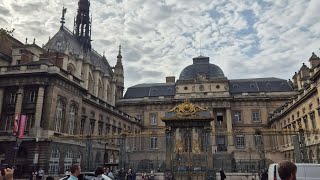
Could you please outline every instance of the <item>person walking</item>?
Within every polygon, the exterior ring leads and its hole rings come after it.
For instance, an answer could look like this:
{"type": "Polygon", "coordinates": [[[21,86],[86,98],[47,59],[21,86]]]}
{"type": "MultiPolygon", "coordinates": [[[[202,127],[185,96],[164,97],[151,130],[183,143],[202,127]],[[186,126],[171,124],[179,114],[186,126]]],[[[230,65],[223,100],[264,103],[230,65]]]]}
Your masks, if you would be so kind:
{"type": "Polygon", "coordinates": [[[289,161],[283,161],[279,163],[278,168],[278,173],[281,179],[282,180],[296,180],[297,167],[293,162],[289,161]]]}
{"type": "Polygon", "coordinates": [[[226,179],[226,176],[223,170],[221,168],[220,171],[220,179],[222,180],[226,179]]]}
{"type": "Polygon", "coordinates": [[[78,176],[81,172],[81,169],[79,164],[75,164],[71,166],[71,172],[70,177],[66,180],[78,180],[78,176]]]}
{"type": "Polygon", "coordinates": [[[38,180],[43,180],[44,175],[44,171],[40,168],[38,172],[38,180]]]}
{"type": "Polygon", "coordinates": [[[103,179],[102,174],[104,174],[104,171],[102,167],[97,167],[95,171],[96,172],[94,172],[97,177],[93,178],[93,180],[104,180],[104,177],[103,179]]]}

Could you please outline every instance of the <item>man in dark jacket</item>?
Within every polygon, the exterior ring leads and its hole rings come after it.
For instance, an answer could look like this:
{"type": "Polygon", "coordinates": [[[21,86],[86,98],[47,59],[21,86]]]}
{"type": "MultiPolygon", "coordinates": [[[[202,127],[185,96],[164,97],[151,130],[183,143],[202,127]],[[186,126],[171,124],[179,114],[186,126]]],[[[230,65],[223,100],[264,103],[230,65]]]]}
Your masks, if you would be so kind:
{"type": "Polygon", "coordinates": [[[226,176],[223,170],[221,168],[220,171],[220,179],[222,180],[226,179],[226,176]]]}

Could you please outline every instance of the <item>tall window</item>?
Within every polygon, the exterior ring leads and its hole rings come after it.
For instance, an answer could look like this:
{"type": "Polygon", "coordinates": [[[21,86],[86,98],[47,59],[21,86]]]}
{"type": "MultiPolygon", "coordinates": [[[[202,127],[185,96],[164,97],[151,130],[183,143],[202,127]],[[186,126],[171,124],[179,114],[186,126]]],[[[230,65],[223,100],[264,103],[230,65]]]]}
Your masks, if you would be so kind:
{"type": "Polygon", "coordinates": [[[82,118],[80,122],[80,129],[79,134],[82,135],[83,135],[84,131],[85,123],[86,119],[84,118],[82,118]]]}
{"type": "Polygon", "coordinates": [[[95,121],[93,120],[90,121],[89,131],[90,135],[93,135],[95,126],[95,121]]]}
{"type": "Polygon", "coordinates": [[[27,114],[27,118],[26,123],[25,130],[28,131],[32,128],[34,124],[35,118],[34,114],[33,113],[31,114],[27,114]]]}
{"type": "Polygon", "coordinates": [[[76,163],[80,165],[81,163],[81,153],[79,152],[78,151],[76,163]]]}
{"type": "Polygon", "coordinates": [[[60,153],[58,149],[52,149],[51,152],[49,164],[49,172],[47,173],[52,174],[58,174],[59,170],[59,165],[60,153]]]}
{"type": "Polygon", "coordinates": [[[150,114],[150,125],[157,125],[157,114],[150,114]]]}
{"type": "Polygon", "coordinates": [[[254,143],[256,148],[261,148],[262,146],[262,135],[258,133],[257,132],[254,136],[254,143]]]}
{"type": "Polygon", "coordinates": [[[243,135],[237,135],[236,138],[236,144],[237,148],[245,148],[245,136],[243,135]]]}
{"type": "Polygon", "coordinates": [[[54,131],[61,132],[61,126],[64,119],[64,115],[65,105],[60,99],[57,103],[56,112],[56,117],[54,127],[54,131]]]}
{"type": "Polygon", "coordinates": [[[252,114],[252,122],[261,122],[260,117],[260,112],[258,111],[253,111],[252,114]]]}
{"type": "Polygon", "coordinates": [[[317,127],[315,120],[314,112],[313,112],[311,113],[310,114],[310,118],[312,125],[313,129],[315,130],[317,127]]]}
{"type": "Polygon", "coordinates": [[[31,102],[32,103],[36,101],[36,94],[37,94],[35,90],[30,92],[28,102],[31,102]]]}
{"type": "Polygon", "coordinates": [[[76,107],[73,103],[73,105],[71,105],[69,114],[68,127],[68,133],[72,135],[74,134],[74,128],[76,113],[76,107]]]}
{"type": "Polygon", "coordinates": [[[17,100],[17,93],[15,92],[11,92],[10,95],[9,103],[11,104],[15,104],[17,100]]]}
{"type": "Polygon", "coordinates": [[[105,136],[107,136],[110,132],[110,124],[107,123],[105,127],[105,136]]]}
{"type": "Polygon", "coordinates": [[[102,135],[103,127],[103,122],[99,122],[98,125],[99,123],[98,130],[98,135],[101,136],[102,135]]]}
{"type": "Polygon", "coordinates": [[[234,121],[237,122],[241,122],[241,111],[235,111],[234,114],[234,121]]]}
{"type": "Polygon", "coordinates": [[[68,170],[69,172],[72,165],[72,160],[73,158],[72,151],[68,150],[66,153],[64,160],[64,172],[68,170]]]}
{"type": "Polygon", "coordinates": [[[151,137],[150,140],[150,149],[157,149],[157,137],[151,137]]]}
{"type": "Polygon", "coordinates": [[[13,114],[9,114],[9,116],[8,114],[6,118],[5,131],[13,130],[14,124],[14,118],[15,118],[13,114]]]}

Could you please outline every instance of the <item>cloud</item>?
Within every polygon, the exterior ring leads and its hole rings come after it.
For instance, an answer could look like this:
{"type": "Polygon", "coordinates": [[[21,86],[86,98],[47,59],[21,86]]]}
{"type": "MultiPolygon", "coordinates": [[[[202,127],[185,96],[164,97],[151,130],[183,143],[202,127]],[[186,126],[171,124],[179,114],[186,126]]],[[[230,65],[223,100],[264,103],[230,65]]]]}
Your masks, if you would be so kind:
{"type": "MultiPolygon", "coordinates": [[[[320,26],[318,9],[320,1],[316,0],[303,1],[299,0],[282,1],[264,0],[255,1],[247,0],[240,1],[236,0],[223,0],[219,1],[205,0],[200,1],[188,0],[119,0],[113,1],[91,0],[92,28],[93,47],[100,53],[104,52],[111,66],[115,64],[118,51],[118,45],[122,43],[122,50],[125,72],[125,83],[127,87],[140,83],[157,82],[165,82],[165,76],[173,75],[178,78],[180,73],[184,68],[192,63],[192,58],[200,54],[200,41],[201,43],[201,54],[210,57],[210,62],[220,66],[229,79],[240,78],[252,78],[273,76],[286,79],[290,78],[310,56],[313,51],[320,55],[319,50],[320,26]]],[[[31,38],[36,37],[39,45],[43,44],[59,30],[62,6],[66,6],[67,10],[65,26],[73,30],[73,19],[76,13],[78,0],[67,1],[59,0],[3,0],[0,4],[0,27],[11,29],[15,28],[14,36],[24,42],[25,37],[31,38]]]]}

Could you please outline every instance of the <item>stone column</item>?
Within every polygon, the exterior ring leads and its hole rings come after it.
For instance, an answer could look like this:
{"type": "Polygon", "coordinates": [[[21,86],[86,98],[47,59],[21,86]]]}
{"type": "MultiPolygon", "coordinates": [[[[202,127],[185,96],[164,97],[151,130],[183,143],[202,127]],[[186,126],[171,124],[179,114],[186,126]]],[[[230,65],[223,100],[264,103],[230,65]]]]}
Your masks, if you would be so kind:
{"type": "Polygon", "coordinates": [[[232,118],[230,109],[226,109],[226,114],[227,128],[228,146],[227,150],[228,148],[228,153],[231,153],[234,149],[233,131],[232,124],[232,118]]]}
{"type": "Polygon", "coordinates": [[[43,108],[44,96],[44,88],[43,86],[39,86],[37,97],[36,107],[35,116],[35,126],[36,128],[40,128],[41,124],[39,123],[41,123],[42,113],[43,108]]]}
{"type": "Polygon", "coordinates": [[[0,119],[2,114],[2,110],[4,99],[4,89],[2,88],[0,88],[0,119]]]}
{"type": "Polygon", "coordinates": [[[167,127],[165,131],[166,145],[166,160],[165,158],[166,167],[167,169],[171,169],[172,165],[172,148],[173,150],[172,143],[173,141],[172,136],[172,132],[170,127],[167,127]]]}
{"type": "Polygon", "coordinates": [[[216,140],[216,134],[215,125],[215,121],[214,120],[210,123],[212,123],[211,127],[212,129],[211,134],[212,148],[212,153],[215,153],[217,149],[216,140]]]}
{"type": "Polygon", "coordinates": [[[24,88],[22,87],[21,86],[17,92],[17,99],[15,109],[15,115],[20,114],[21,114],[22,108],[23,98],[24,88]]]}

